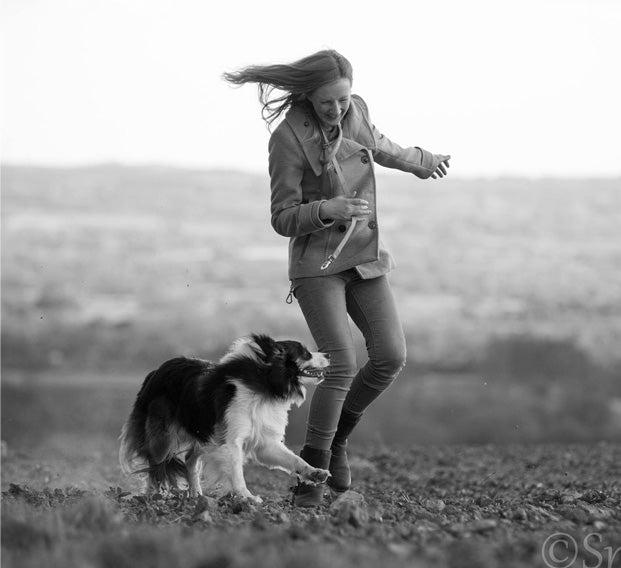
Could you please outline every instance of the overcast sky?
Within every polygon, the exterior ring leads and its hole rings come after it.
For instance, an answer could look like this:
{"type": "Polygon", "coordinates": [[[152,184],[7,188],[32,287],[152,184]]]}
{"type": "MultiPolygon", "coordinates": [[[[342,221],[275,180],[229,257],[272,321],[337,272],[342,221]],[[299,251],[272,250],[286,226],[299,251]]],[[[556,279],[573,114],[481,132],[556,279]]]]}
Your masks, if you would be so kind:
{"type": "Polygon", "coordinates": [[[621,175],[621,0],[491,0],[317,1],[313,2],[208,0],[3,0],[2,5],[3,45],[2,162],[72,166],[99,162],[154,163],[205,168],[234,168],[265,173],[269,133],[262,121],[254,85],[234,89],[220,80],[221,73],[247,64],[287,62],[327,47],[338,49],[354,66],[354,91],[366,99],[375,125],[394,141],[452,155],[452,174],[463,177],[507,175],[598,176],[621,175]]]}

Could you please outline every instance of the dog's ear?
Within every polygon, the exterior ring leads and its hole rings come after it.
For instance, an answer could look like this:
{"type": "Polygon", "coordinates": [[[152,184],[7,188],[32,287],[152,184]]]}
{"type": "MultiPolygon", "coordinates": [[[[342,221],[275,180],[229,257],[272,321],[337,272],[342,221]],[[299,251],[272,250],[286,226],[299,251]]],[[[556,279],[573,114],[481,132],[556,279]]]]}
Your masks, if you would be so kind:
{"type": "Polygon", "coordinates": [[[265,377],[266,383],[272,394],[281,397],[286,397],[290,396],[292,388],[297,384],[297,365],[292,365],[290,359],[285,351],[279,349],[270,360],[266,369],[265,377]]]}
{"type": "Polygon", "coordinates": [[[261,334],[252,334],[252,339],[261,352],[256,354],[266,363],[270,363],[275,356],[281,355],[281,352],[276,341],[267,335],[261,334]]]}

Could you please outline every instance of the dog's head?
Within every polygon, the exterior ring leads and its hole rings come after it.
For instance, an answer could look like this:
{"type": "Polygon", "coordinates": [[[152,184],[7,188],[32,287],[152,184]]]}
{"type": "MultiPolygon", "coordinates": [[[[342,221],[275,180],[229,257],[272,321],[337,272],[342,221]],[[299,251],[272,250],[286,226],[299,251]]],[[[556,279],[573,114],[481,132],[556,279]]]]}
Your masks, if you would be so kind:
{"type": "MultiPolygon", "coordinates": [[[[235,360],[240,363],[244,360],[253,362],[256,367],[255,375],[257,383],[255,388],[272,396],[288,399],[304,399],[306,387],[316,385],[323,381],[325,374],[325,370],[329,365],[329,357],[326,353],[310,352],[301,342],[290,340],[277,341],[266,335],[255,334],[235,343],[229,352],[220,363],[235,360]]],[[[249,374],[244,376],[249,378],[249,374]]]]}
{"type": "Polygon", "coordinates": [[[315,352],[311,352],[300,342],[291,340],[275,341],[278,350],[283,358],[285,368],[297,377],[303,386],[316,385],[322,382],[325,377],[325,370],[329,365],[329,356],[327,353],[315,352]]]}

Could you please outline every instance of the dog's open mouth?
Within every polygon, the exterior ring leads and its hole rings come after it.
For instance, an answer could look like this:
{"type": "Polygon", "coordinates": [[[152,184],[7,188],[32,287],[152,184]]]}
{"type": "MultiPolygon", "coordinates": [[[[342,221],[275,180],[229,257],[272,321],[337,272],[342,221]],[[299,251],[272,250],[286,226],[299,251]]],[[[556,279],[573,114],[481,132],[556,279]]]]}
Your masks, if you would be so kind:
{"type": "Polygon", "coordinates": [[[325,370],[321,368],[313,368],[309,367],[301,370],[300,376],[305,377],[320,379],[324,380],[325,374],[325,370]]]}

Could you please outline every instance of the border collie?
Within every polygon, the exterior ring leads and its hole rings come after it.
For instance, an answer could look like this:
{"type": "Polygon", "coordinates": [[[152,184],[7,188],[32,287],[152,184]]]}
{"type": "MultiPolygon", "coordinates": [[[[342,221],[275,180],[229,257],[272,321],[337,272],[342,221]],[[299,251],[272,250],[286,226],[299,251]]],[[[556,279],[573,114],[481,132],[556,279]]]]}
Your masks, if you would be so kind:
{"type": "Polygon", "coordinates": [[[304,401],[307,386],[319,384],[324,379],[324,370],[330,363],[325,353],[312,353],[298,341],[276,341],[268,336],[256,334],[236,341],[218,363],[194,358],[181,357],[169,360],[147,375],[138,394],[130,416],[122,428],[119,460],[124,473],[147,473],[147,493],[155,493],[187,485],[191,496],[202,495],[201,476],[209,490],[221,495],[231,492],[258,503],[262,500],[247,489],[243,473],[243,464],[250,459],[267,467],[297,474],[306,483],[322,483],[329,477],[329,471],[312,467],[285,446],[284,439],[289,410],[293,404],[299,406],[304,401]]]}

